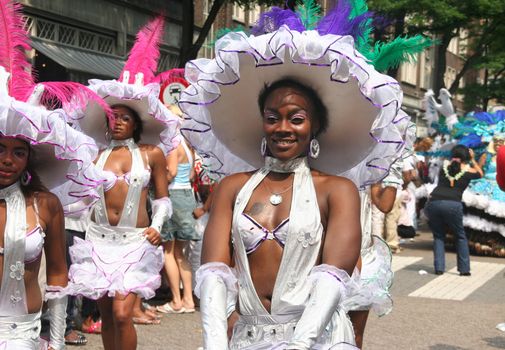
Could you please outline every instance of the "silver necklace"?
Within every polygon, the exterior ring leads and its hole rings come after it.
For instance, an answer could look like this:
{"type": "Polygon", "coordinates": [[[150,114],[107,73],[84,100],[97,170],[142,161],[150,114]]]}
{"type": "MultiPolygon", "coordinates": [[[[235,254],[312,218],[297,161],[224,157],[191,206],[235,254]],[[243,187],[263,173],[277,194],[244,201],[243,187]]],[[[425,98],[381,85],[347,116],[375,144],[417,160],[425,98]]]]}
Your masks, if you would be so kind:
{"type": "Polygon", "coordinates": [[[293,186],[294,180],[293,182],[289,187],[285,189],[280,192],[275,192],[271,190],[266,181],[265,180],[265,185],[270,193],[271,193],[271,196],[269,198],[269,202],[274,206],[276,206],[282,203],[283,199],[282,194],[283,194],[292,188],[293,186]]]}

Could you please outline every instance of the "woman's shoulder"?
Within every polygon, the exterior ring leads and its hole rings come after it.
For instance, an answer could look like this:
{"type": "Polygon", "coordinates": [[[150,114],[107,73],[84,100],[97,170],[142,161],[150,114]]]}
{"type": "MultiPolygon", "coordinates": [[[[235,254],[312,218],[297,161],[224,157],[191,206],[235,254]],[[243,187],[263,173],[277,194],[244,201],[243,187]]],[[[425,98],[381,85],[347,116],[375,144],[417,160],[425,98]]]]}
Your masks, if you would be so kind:
{"type": "Polygon", "coordinates": [[[356,186],[352,181],[347,178],[340,176],[324,173],[318,170],[312,169],[311,172],[314,183],[316,187],[322,187],[327,189],[325,190],[331,189],[340,191],[344,190],[355,191],[357,192],[358,190],[356,186]]]}
{"type": "Polygon", "coordinates": [[[219,182],[219,186],[229,189],[236,188],[241,188],[251,177],[254,173],[253,171],[249,172],[242,172],[229,175],[225,177],[219,182]]]}

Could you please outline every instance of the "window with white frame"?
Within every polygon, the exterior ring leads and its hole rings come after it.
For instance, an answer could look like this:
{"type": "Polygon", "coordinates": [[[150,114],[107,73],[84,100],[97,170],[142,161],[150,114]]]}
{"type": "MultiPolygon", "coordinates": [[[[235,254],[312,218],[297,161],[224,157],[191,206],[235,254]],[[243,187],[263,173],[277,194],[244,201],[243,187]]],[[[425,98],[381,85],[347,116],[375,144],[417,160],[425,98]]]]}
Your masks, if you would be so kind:
{"type": "Polygon", "coordinates": [[[444,75],[444,83],[447,88],[450,87],[455,80],[456,76],[456,69],[455,69],[452,67],[447,67],[445,72],[444,75]]]}
{"type": "Polygon", "coordinates": [[[427,89],[431,89],[432,87],[432,77],[434,66],[434,60],[433,56],[434,54],[434,50],[430,48],[423,52],[421,56],[421,60],[423,61],[423,64],[421,68],[422,79],[421,80],[421,88],[427,89]]]}
{"type": "Polygon", "coordinates": [[[467,55],[468,47],[468,34],[469,36],[468,30],[464,29],[465,30],[462,30],[460,34],[459,41],[458,50],[459,48],[458,54],[462,56],[466,56],[467,55]]]}
{"type": "Polygon", "coordinates": [[[250,9],[249,12],[249,25],[254,25],[259,18],[261,11],[261,9],[259,5],[256,5],[250,9]]]}
{"type": "Polygon", "coordinates": [[[244,23],[245,23],[245,9],[241,6],[237,5],[233,5],[233,12],[232,19],[239,22],[244,23]]]}
{"type": "Polygon", "coordinates": [[[459,37],[453,37],[450,42],[448,46],[447,51],[456,55],[460,54],[459,53],[458,46],[459,37]]]}
{"type": "Polygon", "coordinates": [[[418,68],[417,63],[413,63],[407,62],[401,65],[400,70],[400,77],[401,81],[412,85],[416,85],[417,83],[417,74],[418,68]]]}

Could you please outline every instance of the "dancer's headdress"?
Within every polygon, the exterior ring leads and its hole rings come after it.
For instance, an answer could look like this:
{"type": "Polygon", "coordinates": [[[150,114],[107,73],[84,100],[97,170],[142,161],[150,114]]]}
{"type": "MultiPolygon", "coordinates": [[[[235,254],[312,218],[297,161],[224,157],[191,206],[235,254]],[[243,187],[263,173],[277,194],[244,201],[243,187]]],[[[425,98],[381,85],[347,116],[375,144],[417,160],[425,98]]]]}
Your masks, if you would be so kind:
{"type": "Polygon", "coordinates": [[[259,150],[262,133],[260,112],[257,104],[258,94],[265,85],[289,77],[313,88],[320,96],[328,111],[329,126],[326,132],[318,137],[321,148],[319,158],[310,161],[312,166],[327,173],[347,176],[360,186],[376,182],[385,176],[390,166],[402,153],[406,142],[412,135],[410,118],[401,111],[402,93],[400,86],[394,79],[378,72],[364,55],[356,50],[354,38],[366,36],[364,23],[371,17],[367,12],[353,18],[349,12],[330,11],[328,15],[319,21],[314,1],[306,1],[296,12],[275,8],[262,15],[253,31],[257,36],[248,36],[242,32],[230,32],[215,43],[215,59],[197,59],[186,64],[186,78],[191,85],[184,92],[179,104],[187,119],[183,124],[182,133],[194,146],[214,174],[224,175],[240,171],[251,170],[262,166],[264,162],[259,150]]]}
{"type": "MultiPolygon", "coordinates": [[[[126,105],[138,113],[143,123],[143,131],[141,137],[141,142],[159,146],[167,154],[177,143],[174,138],[179,119],[164,106],[158,98],[160,90],[159,84],[154,81],[159,55],[159,44],[163,33],[164,23],[164,18],[160,16],[150,22],[138,32],[136,41],[129,54],[128,59],[124,67],[119,80],[109,80],[105,81],[96,79],[90,80],[90,87],[111,106],[118,104],[126,105]]],[[[79,120],[79,125],[82,131],[96,140],[100,146],[106,146],[109,142],[106,137],[107,124],[104,114],[96,104],[91,104],[86,111],[85,116],[79,120]]]]}
{"type": "Polygon", "coordinates": [[[30,161],[45,186],[58,196],[63,206],[90,197],[97,197],[93,189],[100,183],[100,176],[96,171],[92,163],[98,153],[98,149],[94,141],[85,135],[74,130],[65,121],[69,118],[63,108],[51,111],[40,105],[40,103],[57,102],[66,109],[78,106],[89,98],[105,105],[94,93],[74,83],[47,83],[35,84],[30,71],[32,65],[26,60],[25,50],[30,49],[29,40],[23,25],[20,5],[8,0],[0,0],[0,38],[0,109],[0,136],[24,139],[31,147],[30,161]]]}

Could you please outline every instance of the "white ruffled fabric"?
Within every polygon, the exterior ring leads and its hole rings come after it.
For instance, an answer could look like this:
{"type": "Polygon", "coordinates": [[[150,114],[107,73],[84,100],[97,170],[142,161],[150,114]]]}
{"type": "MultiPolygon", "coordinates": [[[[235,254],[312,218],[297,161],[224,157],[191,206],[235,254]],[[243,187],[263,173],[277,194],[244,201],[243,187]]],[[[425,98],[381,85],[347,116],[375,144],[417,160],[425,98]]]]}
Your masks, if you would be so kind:
{"type": "Polygon", "coordinates": [[[469,189],[464,191],[462,199],[466,206],[473,207],[482,210],[488,214],[497,217],[501,218],[505,218],[505,203],[500,201],[494,200],[484,195],[479,194],[469,189]]]}
{"type": "MultiPolygon", "coordinates": [[[[339,87],[348,92],[356,85],[356,92],[352,97],[378,109],[374,116],[365,121],[350,113],[335,120],[331,120],[331,113],[339,108],[329,108],[329,123],[348,128],[354,128],[354,123],[371,126],[361,128],[359,137],[338,133],[348,141],[346,149],[331,144],[337,137],[330,136],[328,132],[320,136],[321,154],[317,160],[311,160],[311,166],[330,174],[346,176],[360,186],[375,183],[385,177],[390,166],[401,154],[414,128],[408,116],[400,110],[403,95],[398,83],[392,78],[377,72],[355,48],[352,36],[320,35],[315,31],[295,32],[284,26],[275,32],[255,37],[239,32],[229,33],[215,43],[216,59],[197,59],[186,64],[186,79],[191,84],[182,94],[179,105],[186,116],[181,131],[201,156],[210,174],[219,177],[242,171],[248,171],[261,167],[263,162],[259,152],[261,136],[253,133],[261,130],[261,118],[258,110],[256,129],[241,125],[244,110],[250,108],[245,106],[240,110],[229,108],[228,115],[223,115],[226,105],[216,113],[215,106],[225,95],[231,99],[236,97],[242,102],[242,96],[234,96],[232,90],[238,88],[244,66],[255,67],[256,76],[248,77],[245,88],[250,84],[262,84],[264,69],[274,73],[283,69],[301,79],[307,78],[311,75],[324,73],[330,87],[325,88],[323,102],[338,100],[341,108],[350,104],[348,97],[339,96],[339,87]],[[236,125],[244,135],[235,134],[225,131],[226,125],[236,125]],[[225,143],[234,142],[237,154],[233,154],[225,143]],[[221,120],[223,130],[216,130],[216,120],[221,120]],[[243,140],[243,144],[237,145],[237,140],[243,140]],[[288,68],[298,65],[297,69],[288,68]]],[[[246,92],[256,101],[261,88],[255,86],[246,92]]]]}
{"type": "Polygon", "coordinates": [[[18,101],[0,92],[0,136],[22,138],[29,143],[33,152],[31,156],[33,165],[43,184],[52,192],[57,195],[64,207],[84,199],[89,206],[99,197],[95,189],[104,181],[101,174],[92,163],[98,153],[98,148],[93,139],[71,128],[65,121],[65,114],[63,110],[50,111],[18,101]]]}
{"type": "Polygon", "coordinates": [[[124,295],[131,293],[135,293],[146,299],[154,297],[156,289],[161,285],[161,279],[160,272],[163,267],[163,253],[161,247],[152,246],[147,240],[121,245],[115,244],[112,250],[110,244],[89,241],[74,237],[74,245],[70,247],[70,253],[72,264],[69,270],[69,278],[70,282],[66,294],[81,295],[95,300],[107,295],[112,297],[117,293],[124,295]]]}
{"type": "Polygon", "coordinates": [[[505,225],[498,223],[490,221],[484,218],[469,214],[465,214],[463,218],[463,225],[477,231],[488,232],[497,232],[501,234],[501,235],[505,237],[505,225]]]}
{"type": "Polygon", "coordinates": [[[393,282],[393,278],[394,274],[391,268],[392,258],[390,250],[386,242],[374,235],[372,237],[372,245],[368,248],[362,250],[362,265],[359,283],[359,287],[356,293],[350,296],[343,301],[343,308],[348,311],[357,310],[367,310],[371,309],[379,316],[383,316],[391,312],[393,305],[392,297],[389,290],[393,282]]]}
{"type": "Polygon", "coordinates": [[[220,277],[226,285],[228,293],[228,299],[236,299],[238,291],[238,281],[235,275],[234,270],[227,265],[223,263],[219,262],[211,262],[200,266],[196,273],[196,284],[194,288],[194,292],[197,297],[200,298],[201,292],[201,285],[202,283],[208,275],[216,275],[220,277]]]}
{"type": "Polygon", "coordinates": [[[309,277],[309,283],[314,284],[321,274],[333,277],[341,283],[341,289],[342,293],[341,302],[344,300],[357,293],[359,289],[360,273],[358,269],[354,269],[352,276],[351,276],[344,270],[338,268],[332,265],[326,264],[319,264],[321,265],[314,266],[310,272],[309,277]]]}
{"type": "MultiPolygon", "coordinates": [[[[179,139],[176,137],[180,123],[180,118],[166,108],[159,99],[160,87],[158,83],[151,83],[146,85],[126,84],[116,80],[105,80],[93,79],[89,81],[89,88],[95,92],[110,104],[123,103],[127,105],[131,104],[135,104],[135,110],[143,109],[144,113],[139,113],[144,125],[140,143],[151,144],[160,147],[166,155],[179,144],[179,139]]],[[[105,136],[106,124],[105,113],[100,109],[98,105],[94,104],[88,107],[86,114],[73,117],[80,129],[95,140],[101,148],[108,146],[109,142],[105,136]]]]}

